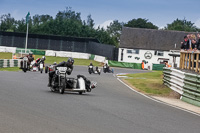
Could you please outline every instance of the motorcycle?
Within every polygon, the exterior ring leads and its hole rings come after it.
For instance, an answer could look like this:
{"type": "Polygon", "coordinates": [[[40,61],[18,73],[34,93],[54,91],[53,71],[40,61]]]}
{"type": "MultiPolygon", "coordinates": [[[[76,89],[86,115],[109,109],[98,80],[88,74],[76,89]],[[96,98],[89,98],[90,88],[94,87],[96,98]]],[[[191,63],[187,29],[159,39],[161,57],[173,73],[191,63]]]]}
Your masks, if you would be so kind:
{"type": "Polygon", "coordinates": [[[22,61],[23,63],[22,67],[22,71],[27,72],[25,71],[29,70],[28,62],[28,58],[26,57],[24,57],[22,61]]]}
{"type": "Polygon", "coordinates": [[[39,64],[34,61],[32,62],[31,63],[30,68],[31,66],[31,71],[40,71],[40,73],[43,73],[44,65],[44,61],[39,62],[39,64]]]}
{"type": "Polygon", "coordinates": [[[89,67],[88,65],[88,70],[89,74],[94,73],[93,66],[91,64],[89,67]]]}
{"type": "Polygon", "coordinates": [[[99,74],[100,76],[101,72],[101,68],[100,70],[97,66],[95,71],[94,72],[93,66],[89,65],[91,66],[88,66],[88,70],[89,74],[94,73],[95,74],[99,74]]]}
{"type": "Polygon", "coordinates": [[[114,69],[113,68],[111,69],[108,67],[104,65],[103,68],[103,72],[106,73],[106,72],[109,73],[114,73],[114,69]]]}
{"type": "Polygon", "coordinates": [[[43,73],[44,63],[42,60],[39,65],[39,69],[41,73],[43,73]]]}
{"type": "Polygon", "coordinates": [[[52,92],[60,92],[58,93],[62,94],[66,91],[74,92],[78,92],[80,94],[84,93],[89,92],[96,87],[97,83],[93,81],[91,82],[83,76],[78,74],[77,79],[73,78],[68,78],[66,77],[67,71],[69,71],[67,67],[57,67],[56,70],[55,74],[52,79],[52,86],[50,88],[52,92]]]}

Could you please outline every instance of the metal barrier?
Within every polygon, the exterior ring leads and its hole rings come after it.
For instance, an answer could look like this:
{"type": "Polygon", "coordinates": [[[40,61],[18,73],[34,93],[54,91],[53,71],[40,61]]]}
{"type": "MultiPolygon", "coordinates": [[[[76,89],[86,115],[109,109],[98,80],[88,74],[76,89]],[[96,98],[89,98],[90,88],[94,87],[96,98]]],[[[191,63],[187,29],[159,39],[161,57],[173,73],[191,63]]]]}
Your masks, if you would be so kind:
{"type": "Polygon", "coordinates": [[[164,68],[163,71],[164,76],[163,81],[163,83],[173,90],[177,92],[181,95],[180,99],[191,104],[198,106],[200,106],[200,75],[196,74],[192,74],[183,72],[180,70],[175,69],[171,68],[164,68]]]}
{"type": "Polygon", "coordinates": [[[22,60],[16,59],[0,59],[0,68],[11,67],[20,67],[20,61],[22,60]]]}

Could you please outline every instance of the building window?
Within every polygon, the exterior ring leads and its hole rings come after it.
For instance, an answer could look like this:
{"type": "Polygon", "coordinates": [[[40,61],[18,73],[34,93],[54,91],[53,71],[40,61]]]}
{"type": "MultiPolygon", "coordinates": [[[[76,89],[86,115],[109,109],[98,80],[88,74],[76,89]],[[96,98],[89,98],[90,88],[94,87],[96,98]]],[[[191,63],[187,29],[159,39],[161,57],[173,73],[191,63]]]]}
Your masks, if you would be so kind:
{"type": "Polygon", "coordinates": [[[127,49],[127,54],[139,54],[139,49],[127,49]]]}
{"type": "Polygon", "coordinates": [[[162,51],[155,51],[154,55],[161,56],[165,55],[164,54],[164,52],[162,51]]]}

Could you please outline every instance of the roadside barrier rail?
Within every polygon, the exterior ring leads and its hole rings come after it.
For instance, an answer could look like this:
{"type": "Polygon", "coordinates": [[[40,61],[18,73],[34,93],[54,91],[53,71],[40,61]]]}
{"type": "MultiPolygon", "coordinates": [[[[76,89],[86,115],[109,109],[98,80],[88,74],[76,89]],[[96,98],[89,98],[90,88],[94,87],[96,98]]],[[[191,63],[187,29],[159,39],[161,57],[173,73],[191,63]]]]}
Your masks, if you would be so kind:
{"type": "Polygon", "coordinates": [[[163,75],[164,75],[163,79],[163,83],[167,86],[181,95],[180,99],[183,101],[184,101],[197,106],[200,106],[200,75],[196,74],[186,73],[180,70],[179,70],[172,68],[163,68],[163,75]]]}
{"type": "Polygon", "coordinates": [[[18,59],[0,59],[0,68],[11,67],[20,67],[20,61],[22,60],[18,59]]]}

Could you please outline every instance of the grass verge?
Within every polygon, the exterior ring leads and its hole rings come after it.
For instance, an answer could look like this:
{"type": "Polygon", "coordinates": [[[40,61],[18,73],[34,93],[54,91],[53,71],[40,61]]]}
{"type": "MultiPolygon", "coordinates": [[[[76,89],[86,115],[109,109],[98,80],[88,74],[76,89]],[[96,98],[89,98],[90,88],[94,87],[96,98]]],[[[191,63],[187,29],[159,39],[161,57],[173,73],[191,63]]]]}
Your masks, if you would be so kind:
{"type": "Polygon", "coordinates": [[[123,78],[123,81],[126,83],[130,85],[138,91],[144,93],[144,94],[153,95],[165,96],[169,96],[172,91],[172,90],[164,85],[162,79],[163,79],[163,75],[162,71],[152,71],[154,72],[144,73],[131,74],[125,75],[129,77],[127,78],[123,78]]]}
{"type": "Polygon", "coordinates": [[[5,52],[0,52],[0,59],[12,59],[12,53],[5,53],[7,52],[3,53],[5,52]]]}
{"type": "Polygon", "coordinates": [[[0,68],[0,71],[19,71],[22,70],[18,68],[20,67],[8,67],[6,68],[0,68]]]}

